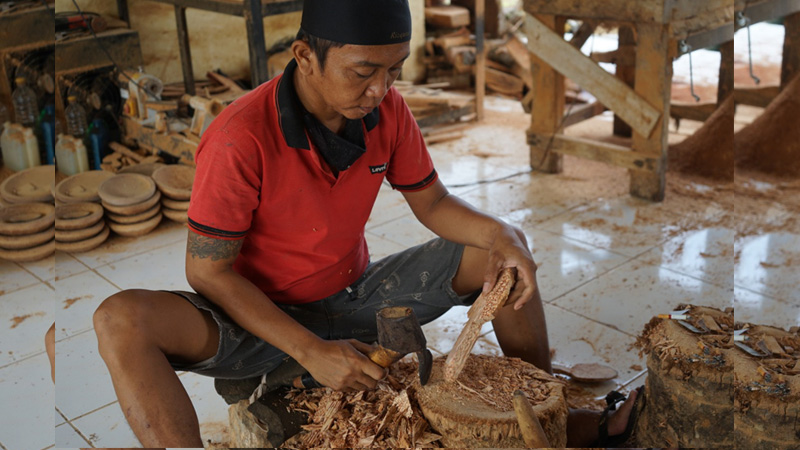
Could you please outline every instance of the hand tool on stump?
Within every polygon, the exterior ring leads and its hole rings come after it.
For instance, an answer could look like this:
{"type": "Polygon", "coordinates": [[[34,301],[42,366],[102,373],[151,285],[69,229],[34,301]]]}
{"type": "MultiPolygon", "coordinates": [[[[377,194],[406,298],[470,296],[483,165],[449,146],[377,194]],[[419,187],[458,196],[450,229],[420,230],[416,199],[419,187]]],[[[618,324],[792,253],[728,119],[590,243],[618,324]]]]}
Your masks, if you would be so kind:
{"type": "Polygon", "coordinates": [[[523,439],[527,448],[550,448],[550,443],[534,411],[532,406],[525,395],[521,390],[516,390],[514,393],[513,403],[523,439]]]}
{"type": "MultiPolygon", "coordinates": [[[[410,353],[416,353],[419,361],[419,376],[421,385],[425,385],[429,379],[432,367],[432,355],[426,347],[427,343],[417,318],[412,309],[407,307],[386,307],[376,312],[378,345],[366,355],[374,363],[384,368],[388,367],[410,353]]],[[[294,387],[301,388],[319,387],[319,383],[314,380],[309,374],[295,379],[293,383],[294,387]]]]}
{"type": "Polygon", "coordinates": [[[484,323],[493,319],[497,311],[505,305],[515,281],[516,270],[512,268],[503,268],[493,289],[489,292],[480,294],[468,311],[468,321],[458,337],[456,342],[447,357],[444,369],[444,379],[449,382],[455,382],[463,369],[468,357],[478,338],[482,327],[484,323]]]}
{"type": "Polygon", "coordinates": [[[581,363],[568,367],[556,364],[552,364],[553,373],[556,373],[570,376],[572,380],[585,383],[597,383],[610,380],[616,378],[619,373],[614,369],[605,365],[595,363],[587,364],[581,363]]]}

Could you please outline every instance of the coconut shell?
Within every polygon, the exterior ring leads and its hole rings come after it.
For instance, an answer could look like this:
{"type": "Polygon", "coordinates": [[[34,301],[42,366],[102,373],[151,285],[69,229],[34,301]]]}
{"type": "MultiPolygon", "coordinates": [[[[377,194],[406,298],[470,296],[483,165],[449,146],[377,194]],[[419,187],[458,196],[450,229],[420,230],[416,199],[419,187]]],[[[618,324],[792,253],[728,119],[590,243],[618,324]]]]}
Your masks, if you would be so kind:
{"type": "Polygon", "coordinates": [[[162,214],[158,213],[157,215],[145,221],[132,224],[120,224],[112,222],[107,223],[109,226],[116,234],[127,237],[138,237],[152,232],[162,220],[162,214]]]}
{"type": "Polygon", "coordinates": [[[57,243],[64,243],[80,241],[95,236],[106,226],[104,221],[101,220],[96,223],[86,228],[77,230],[56,230],[55,236],[57,243]]]}
{"type": "Polygon", "coordinates": [[[50,241],[55,235],[55,227],[50,227],[50,228],[40,232],[28,235],[10,236],[0,235],[0,247],[9,250],[20,250],[38,246],[50,241]]]}
{"type": "Polygon", "coordinates": [[[129,206],[144,202],[152,197],[156,190],[156,186],[152,179],[145,175],[133,173],[119,174],[103,182],[98,188],[98,193],[103,203],[115,206],[129,206]]]}
{"type": "Polygon", "coordinates": [[[55,251],[55,240],[53,239],[46,243],[33,247],[20,250],[12,250],[0,249],[0,258],[14,262],[28,262],[37,261],[51,256],[55,251]]]}
{"type": "Polygon", "coordinates": [[[98,187],[105,181],[114,176],[113,173],[100,170],[94,170],[76,174],[64,179],[55,186],[55,199],[59,202],[64,203],[95,202],[99,202],[98,187]]]}
{"type": "Polygon", "coordinates": [[[120,224],[133,224],[146,221],[151,218],[157,214],[161,211],[161,205],[157,202],[153,207],[141,213],[133,215],[121,215],[112,213],[108,213],[107,217],[113,221],[120,224]]]}
{"type": "Polygon", "coordinates": [[[158,186],[159,190],[166,196],[174,200],[182,201],[186,201],[190,199],[195,172],[195,168],[188,166],[175,164],[163,167],[155,171],[152,176],[158,186]]]}
{"type": "Polygon", "coordinates": [[[155,205],[158,204],[162,197],[160,192],[156,191],[153,196],[140,203],[127,206],[119,206],[113,205],[103,202],[102,206],[110,213],[129,216],[133,215],[140,214],[150,209],[155,205]]]}
{"type": "Polygon", "coordinates": [[[55,167],[52,165],[45,165],[30,168],[13,174],[0,184],[0,196],[9,203],[22,203],[41,202],[50,203],[54,200],[51,190],[51,185],[55,176],[55,167]]]}

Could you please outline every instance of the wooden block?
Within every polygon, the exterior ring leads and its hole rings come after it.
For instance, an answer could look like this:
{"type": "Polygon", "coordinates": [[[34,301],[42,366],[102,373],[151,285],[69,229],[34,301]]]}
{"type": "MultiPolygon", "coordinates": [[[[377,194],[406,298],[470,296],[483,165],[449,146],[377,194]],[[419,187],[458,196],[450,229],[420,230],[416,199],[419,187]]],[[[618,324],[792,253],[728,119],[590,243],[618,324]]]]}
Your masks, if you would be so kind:
{"type": "MultiPolygon", "coordinates": [[[[433,46],[439,49],[444,53],[446,53],[447,49],[454,46],[468,45],[472,44],[472,39],[469,32],[465,29],[458,30],[460,31],[440,36],[432,40],[431,42],[433,46]]],[[[433,48],[429,53],[434,54],[433,48]]]]}
{"type": "Polygon", "coordinates": [[[521,98],[524,85],[523,81],[518,77],[491,67],[486,67],[486,86],[496,92],[507,95],[521,98]]]}
{"type": "MultiPolygon", "coordinates": [[[[657,173],[663,166],[659,158],[651,155],[643,155],[632,151],[626,147],[572,136],[556,135],[552,139],[551,149],[553,153],[574,155],[586,159],[603,162],[618,167],[633,169],[647,173],[657,173]]],[[[537,147],[545,147],[551,140],[551,135],[538,135],[534,133],[528,133],[528,144],[537,147]]]]}
{"type": "Polygon", "coordinates": [[[428,25],[441,28],[456,28],[470,25],[470,14],[468,9],[456,6],[434,6],[425,8],[425,18],[428,25]]]}
{"type": "Polygon", "coordinates": [[[454,46],[447,49],[447,57],[457,72],[462,73],[467,73],[472,71],[472,69],[476,62],[476,50],[474,46],[454,46]]]}

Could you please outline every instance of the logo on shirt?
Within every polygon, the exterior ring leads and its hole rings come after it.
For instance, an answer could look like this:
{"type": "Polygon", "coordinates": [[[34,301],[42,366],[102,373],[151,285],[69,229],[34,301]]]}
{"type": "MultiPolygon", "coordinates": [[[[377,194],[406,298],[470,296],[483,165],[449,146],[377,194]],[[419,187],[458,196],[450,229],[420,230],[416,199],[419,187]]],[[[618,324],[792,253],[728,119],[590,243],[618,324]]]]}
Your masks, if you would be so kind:
{"type": "Polygon", "coordinates": [[[398,32],[396,31],[391,33],[390,38],[391,39],[402,39],[407,37],[411,34],[408,31],[404,32],[398,32]]]}
{"type": "Polygon", "coordinates": [[[376,166],[369,166],[369,167],[371,174],[378,174],[386,171],[388,167],[388,162],[384,163],[384,164],[376,166]]]}

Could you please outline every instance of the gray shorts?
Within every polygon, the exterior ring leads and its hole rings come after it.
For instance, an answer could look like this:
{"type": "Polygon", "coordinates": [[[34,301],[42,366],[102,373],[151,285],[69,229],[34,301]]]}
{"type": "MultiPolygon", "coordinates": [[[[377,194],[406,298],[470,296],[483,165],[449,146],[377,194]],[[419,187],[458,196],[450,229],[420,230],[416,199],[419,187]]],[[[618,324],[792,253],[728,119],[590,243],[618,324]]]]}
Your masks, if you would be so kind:
{"type": "MultiPolygon", "coordinates": [[[[477,297],[479,292],[459,297],[451,287],[465,247],[442,239],[435,239],[370,264],[364,274],[352,285],[340,292],[318,301],[298,305],[276,304],[285,312],[321,338],[328,340],[347,339],[351,338],[370,343],[377,339],[376,311],[388,306],[406,306],[412,308],[421,324],[433,321],[454,306],[469,306],[477,297]]],[[[196,293],[172,291],[186,299],[199,309],[211,312],[220,330],[218,353],[210,359],[190,365],[172,363],[174,370],[189,371],[217,378],[239,379],[259,376],[273,370],[287,358],[286,354],[240,327],[216,305],[196,293]]]]}

